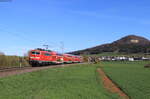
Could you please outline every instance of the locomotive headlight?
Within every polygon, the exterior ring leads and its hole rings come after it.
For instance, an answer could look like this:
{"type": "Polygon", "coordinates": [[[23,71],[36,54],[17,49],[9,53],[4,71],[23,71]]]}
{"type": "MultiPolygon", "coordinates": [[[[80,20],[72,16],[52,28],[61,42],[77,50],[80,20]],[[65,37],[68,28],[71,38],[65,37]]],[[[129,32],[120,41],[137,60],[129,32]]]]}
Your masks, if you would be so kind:
{"type": "Polygon", "coordinates": [[[65,59],[62,58],[59,60],[63,61],[65,59]]]}

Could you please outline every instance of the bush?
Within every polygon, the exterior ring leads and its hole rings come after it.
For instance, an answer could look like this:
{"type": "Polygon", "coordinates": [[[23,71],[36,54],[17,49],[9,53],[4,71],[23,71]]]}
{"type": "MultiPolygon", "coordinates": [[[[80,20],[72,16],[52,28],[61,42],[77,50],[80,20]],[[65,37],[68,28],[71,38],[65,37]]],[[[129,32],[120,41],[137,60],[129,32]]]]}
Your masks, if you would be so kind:
{"type": "Polygon", "coordinates": [[[19,67],[21,62],[22,66],[29,66],[28,61],[27,62],[26,58],[17,56],[10,56],[0,55],[0,67],[17,67],[18,66],[19,67]]]}
{"type": "Polygon", "coordinates": [[[147,64],[143,67],[146,68],[150,68],[150,64],[147,64]]]}

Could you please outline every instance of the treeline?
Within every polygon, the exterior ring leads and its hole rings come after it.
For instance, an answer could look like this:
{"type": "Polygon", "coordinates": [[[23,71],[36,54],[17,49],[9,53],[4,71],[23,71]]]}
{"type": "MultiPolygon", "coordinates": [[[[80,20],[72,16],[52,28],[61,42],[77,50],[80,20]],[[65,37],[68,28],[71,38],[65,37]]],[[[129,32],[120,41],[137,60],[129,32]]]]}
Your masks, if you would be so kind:
{"type": "Polygon", "coordinates": [[[7,67],[14,67],[25,66],[29,66],[28,62],[28,58],[26,57],[12,56],[0,55],[0,68],[7,67]]]}

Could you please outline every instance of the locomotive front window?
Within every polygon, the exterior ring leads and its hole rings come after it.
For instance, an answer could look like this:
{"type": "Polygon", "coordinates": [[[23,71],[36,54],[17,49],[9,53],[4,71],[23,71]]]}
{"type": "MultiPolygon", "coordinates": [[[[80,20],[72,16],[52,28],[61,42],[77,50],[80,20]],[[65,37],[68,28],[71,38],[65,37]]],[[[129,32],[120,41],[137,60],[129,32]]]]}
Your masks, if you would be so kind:
{"type": "Polygon", "coordinates": [[[32,52],[32,54],[37,55],[41,54],[39,53],[41,52],[32,52]]]}

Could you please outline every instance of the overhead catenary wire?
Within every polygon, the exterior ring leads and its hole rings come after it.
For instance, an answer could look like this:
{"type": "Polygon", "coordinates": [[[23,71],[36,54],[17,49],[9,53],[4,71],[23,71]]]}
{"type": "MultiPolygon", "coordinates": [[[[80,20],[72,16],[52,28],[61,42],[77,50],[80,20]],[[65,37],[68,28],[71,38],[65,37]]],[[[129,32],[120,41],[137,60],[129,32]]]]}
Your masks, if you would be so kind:
{"type": "MultiPolygon", "coordinates": [[[[3,32],[8,34],[9,35],[14,36],[12,37],[16,37],[22,40],[25,40],[26,42],[35,43],[35,44],[40,43],[39,45],[43,45],[41,44],[42,42],[42,40],[36,39],[37,40],[33,39],[30,39],[29,37],[21,35],[20,33],[14,32],[16,33],[8,31],[5,29],[1,27],[4,27],[4,25],[0,24],[0,31],[4,31],[3,32]]],[[[52,45],[53,42],[47,42],[51,44],[48,45],[52,45]]],[[[24,34],[26,34],[25,32],[24,34]]],[[[37,36],[37,38],[38,38],[38,37],[37,36]]]]}
{"type": "Polygon", "coordinates": [[[0,31],[4,31],[3,32],[15,37],[19,38],[19,39],[23,40],[23,39],[30,42],[30,43],[33,42],[31,43],[35,42],[37,43],[37,41],[33,40],[32,40],[23,36],[18,33],[10,32],[0,28],[0,31]]]}
{"type": "MultiPolygon", "coordinates": [[[[51,48],[56,50],[57,49],[54,49],[57,48],[56,46],[59,46],[59,45],[53,42],[51,42],[43,43],[42,40],[40,41],[34,39],[34,40],[24,36],[19,33],[15,32],[16,33],[12,32],[11,32],[2,28],[2,26],[0,23],[1,27],[0,25],[0,31],[8,34],[9,35],[14,36],[12,37],[16,37],[27,42],[31,43],[35,43],[36,44],[41,43],[38,45],[43,45],[41,46],[45,45],[49,45],[45,48],[47,49],[51,47],[51,48]],[[53,48],[54,47],[55,45],[55,48],[53,48]],[[53,47],[51,46],[53,45],[53,47]]],[[[65,43],[61,42],[61,46],[60,44],[62,50],[61,50],[63,54],[63,48],[64,44],[65,43]]]]}

